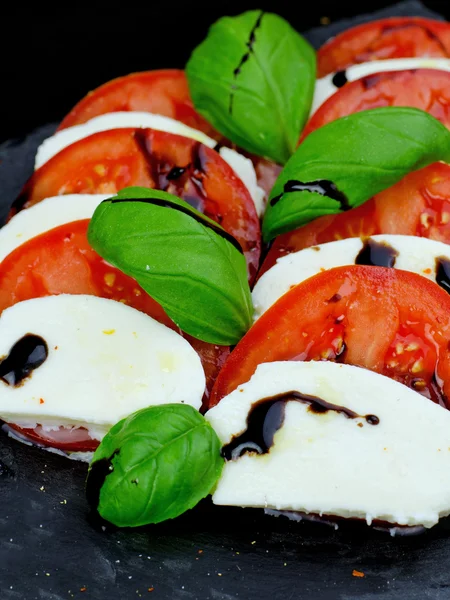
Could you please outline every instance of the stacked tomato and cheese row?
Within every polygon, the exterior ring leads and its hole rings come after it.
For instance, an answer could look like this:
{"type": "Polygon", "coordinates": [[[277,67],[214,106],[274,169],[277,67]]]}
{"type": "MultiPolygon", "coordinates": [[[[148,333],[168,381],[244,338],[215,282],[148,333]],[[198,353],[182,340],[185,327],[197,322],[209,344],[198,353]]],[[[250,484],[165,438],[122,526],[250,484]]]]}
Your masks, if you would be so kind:
{"type": "MultiPolygon", "coordinates": [[[[159,401],[186,401],[199,408],[207,379],[204,403],[212,409],[206,414],[222,440],[227,464],[213,498],[217,504],[264,507],[270,510],[358,517],[403,525],[431,525],[450,510],[446,479],[450,460],[450,414],[445,410],[450,384],[450,299],[445,290],[449,286],[450,166],[440,163],[413,174],[358,208],[337,216],[325,217],[275,240],[260,270],[254,292],[256,323],[233,351],[181,336],[164,312],[135,282],[104,262],[87,244],[86,231],[90,216],[101,199],[133,184],[162,189],[180,196],[218,222],[241,243],[248,262],[249,280],[253,282],[260,264],[260,221],[265,197],[280,169],[263,158],[243,156],[230,148],[193,109],[183,72],[163,71],[126,76],[102,86],[79,103],[37,153],[36,172],[11,210],[13,217],[0,234],[2,288],[0,294],[2,355],[19,357],[29,342],[35,355],[21,370],[6,365],[2,376],[8,390],[0,400],[0,416],[24,436],[56,449],[87,451],[96,445],[109,425],[157,396],[159,401]],[[117,407],[116,411],[93,407],[93,395],[117,407]],[[154,356],[154,362],[140,373],[142,352],[154,356]],[[416,493],[417,473],[423,482],[423,494],[416,493]],[[60,411],[63,393],[71,410],[60,411]],[[54,385],[53,361],[61,383],[54,385]],[[81,436],[73,446],[67,434],[81,436]],[[33,398],[24,392],[33,384],[33,398]],[[22,394],[23,412],[16,407],[22,394]],[[25,339],[31,330],[37,339],[25,339]],[[376,468],[376,486],[370,483],[376,468]]],[[[450,25],[429,20],[404,18],[371,23],[343,33],[318,51],[319,69],[314,112],[301,137],[344,114],[384,105],[418,106],[447,124],[450,83],[450,25]]]]}

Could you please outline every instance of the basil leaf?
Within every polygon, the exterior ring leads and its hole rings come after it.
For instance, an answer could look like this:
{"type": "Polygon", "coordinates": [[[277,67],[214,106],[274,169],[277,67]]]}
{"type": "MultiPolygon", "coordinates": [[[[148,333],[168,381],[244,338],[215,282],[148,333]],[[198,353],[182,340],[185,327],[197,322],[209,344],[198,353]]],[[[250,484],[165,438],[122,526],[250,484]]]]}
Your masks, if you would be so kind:
{"type": "Polygon", "coordinates": [[[101,517],[119,527],[134,527],[155,523],[174,518],[191,508],[210,493],[220,476],[224,463],[220,454],[221,444],[214,430],[201,414],[189,405],[177,404],[167,404],[147,408],[134,413],[114,426],[105,437],[96,451],[89,469],[86,485],[86,491],[89,502],[101,517]]]}
{"type": "Polygon", "coordinates": [[[147,293],[162,305],[169,317],[184,331],[196,338],[219,345],[236,344],[249,328],[252,322],[252,305],[245,258],[238,249],[239,243],[218,225],[177,197],[165,192],[143,188],[129,188],[121,191],[116,197],[103,201],[96,210],[90,223],[88,231],[88,242],[105,260],[136,280],[147,293]]]}
{"type": "Polygon", "coordinates": [[[316,60],[314,49],[285,20],[275,14],[252,10],[235,17],[222,17],[210,28],[207,38],[194,50],[186,68],[190,92],[196,109],[222,134],[246,150],[284,164],[295,151],[301,131],[309,114],[315,82],[316,60]]]}
{"type": "Polygon", "coordinates": [[[264,240],[269,241],[278,235],[295,229],[322,215],[333,214],[358,206],[379,192],[395,184],[407,174],[440,160],[450,162],[450,133],[443,124],[425,112],[412,108],[387,107],[360,112],[334,121],[311,133],[301,144],[280,174],[271,193],[262,228],[264,240]]]}

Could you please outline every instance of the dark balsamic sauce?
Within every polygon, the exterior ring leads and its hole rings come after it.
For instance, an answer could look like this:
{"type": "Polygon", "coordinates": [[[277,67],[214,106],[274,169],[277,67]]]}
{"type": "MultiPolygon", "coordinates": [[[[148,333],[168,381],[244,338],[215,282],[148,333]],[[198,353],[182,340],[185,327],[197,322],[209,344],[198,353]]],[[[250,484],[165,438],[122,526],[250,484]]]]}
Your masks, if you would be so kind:
{"type": "Polygon", "coordinates": [[[116,450],[109,458],[103,458],[92,463],[89,470],[86,482],[86,495],[88,503],[94,511],[97,511],[98,507],[101,489],[107,476],[111,474],[114,470],[112,462],[113,458],[120,453],[120,450],[116,450]]]}
{"type": "Polygon", "coordinates": [[[245,44],[248,50],[242,57],[237,67],[233,70],[233,74],[234,82],[231,86],[228,111],[230,115],[232,115],[234,102],[234,98],[235,92],[237,88],[236,84],[236,80],[240,73],[241,73],[242,67],[249,59],[253,51],[256,40],[256,33],[257,29],[261,26],[262,19],[265,11],[261,11],[255,23],[250,32],[248,40],[245,44]]]}
{"type": "Polygon", "coordinates": [[[139,202],[176,210],[191,217],[193,219],[204,226],[209,228],[233,245],[240,253],[243,253],[240,243],[230,234],[218,226],[203,217],[192,212],[188,209],[171,201],[157,198],[137,198],[127,199],[117,198],[115,199],[108,199],[103,202],[110,202],[113,204],[131,202],[139,202]]]}
{"type": "Polygon", "coordinates": [[[394,248],[385,242],[378,242],[370,238],[364,242],[364,246],[358,254],[355,260],[355,265],[362,265],[386,267],[390,268],[394,267],[398,253],[394,248]]]}
{"type": "Polygon", "coordinates": [[[259,454],[267,454],[273,445],[275,433],[284,425],[286,403],[291,401],[300,402],[308,405],[308,410],[315,414],[322,414],[332,411],[342,414],[349,419],[364,418],[369,425],[378,425],[380,421],[376,415],[370,415],[362,416],[348,408],[330,403],[316,396],[306,395],[296,391],[291,391],[260,400],[251,409],[247,417],[247,426],[246,430],[232,439],[230,443],[224,446],[221,451],[222,455],[227,461],[234,460],[248,452],[255,452],[259,454]]]}
{"type": "Polygon", "coordinates": [[[174,166],[169,172],[166,176],[166,178],[170,181],[175,180],[179,178],[186,172],[186,168],[184,167],[174,166]]]}
{"type": "Polygon", "coordinates": [[[450,293],[450,260],[446,257],[437,257],[435,270],[436,274],[436,280],[437,284],[447,292],[450,293]]]}
{"type": "Polygon", "coordinates": [[[27,378],[31,376],[32,372],[43,364],[47,358],[48,354],[48,346],[44,339],[39,336],[31,334],[27,334],[17,341],[11,349],[9,355],[2,360],[0,364],[0,379],[8,385],[19,387],[27,378]]]}
{"type": "Polygon", "coordinates": [[[350,210],[351,207],[347,198],[343,192],[339,191],[334,183],[328,180],[318,180],[310,182],[303,182],[296,180],[289,180],[284,185],[283,193],[271,199],[270,203],[271,207],[276,205],[285,193],[290,193],[300,191],[307,191],[320,194],[338,202],[342,211],[350,210]]]}
{"type": "Polygon", "coordinates": [[[344,86],[348,81],[345,70],[341,70],[337,72],[336,72],[333,77],[332,79],[332,83],[336,88],[340,88],[344,86]]]}

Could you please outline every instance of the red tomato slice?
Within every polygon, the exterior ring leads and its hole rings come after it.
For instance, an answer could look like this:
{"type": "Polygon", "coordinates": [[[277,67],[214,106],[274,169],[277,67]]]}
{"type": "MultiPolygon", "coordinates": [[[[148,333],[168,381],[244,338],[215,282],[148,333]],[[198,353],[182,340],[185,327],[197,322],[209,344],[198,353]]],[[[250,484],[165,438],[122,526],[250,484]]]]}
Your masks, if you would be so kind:
{"type": "Polygon", "coordinates": [[[291,232],[281,235],[275,239],[259,272],[259,277],[276,263],[279,257],[308,247],[336,240],[354,237],[366,237],[382,233],[412,235],[450,243],[450,165],[442,163],[435,163],[425,168],[411,173],[394,186],[382,192],[355,209],[342,213],[320,217],[308,224],[291,232]]]}
{"type": "Polygon", "coordinates": [[[81,124],[97,116],[112,112],[127,111],[149,112],[162,115],[179,121],[212,137],[217,137],[217,133],[208,122],[195,111],[189,92],[187,81],[184,71],[175,69],[168,69],[134,73],[110,81],[90,92],[78,103],[62,121],[58,130],[81,124]]]}
{"type": "Polygon", "coordinates": [[[67,452],[88,452],[95,451],[100,442],[91,438],[87,429],[82,427],[72,428],[59,427],[59,429],[52,431],[45,431],[39,424],[35,429],[22,428],[14,424],[7,424],[13,431],[31,442],[39,446],[54,448],[67,452]]]}
{"type": "MultiPolygon", "coordinates": [[[[195,111],[189,92],[187,80],[184,71],[173,69],[133,73],[110,81],[91,92],[77,104],[63,120],[58,130],[84,123],[92,118],[108,113],[122,111],[134,111],[149,112],[162,115],[179,121],[195,129],[202,131],[224,145],[230,145],[200,114],[195,111]]],[[[258,184],[269,194],[281,168],[274,163],[263,158],[245,153],[252,160],[257,174],[258,184]]]]}
{"type": "Polygon", "coordinates": [[[260,250],[260,224],[253,201],[247,189],[228,164],[213,150],[197,141],[169,133],[147,129],[119,129],[94,134],[64,149],[36,171],[13,206],[11,214],[23,207],[28,207],[50,196],[73,193],[115,193],[128,186],[140,186],[168,191],[184,199],[190,204],[221,225],[240,242],[247,260],[250,280],[254,277],[259,264],[260,250]]]}
{"type": "Polygon", "coordinates": [[[374,21],[354,27],[334,37],[321,47],[318,52],[318,77],[323,77],[330,73],[344,69],[351,65],[374,60],[413,57],[450,57],[450,26],[449,22],[413,17],[397,17],[374,21]]]}
{"type": "Polygon", "coordinates": [[[450,128],[450,72],[428,69],[417,69],[404,71],[384,72],[370,75],[346,84],[330,97],[325,103],[321,105],[308,122],[302,134],[302,139],[306,138],[311,132],[334,120],[354,113],[379,107],[394,106],[405,106],[417,108],[429,113],[450,128]]]}
{"type": "MultiPolygon", "coordinates": [[[[75,294],[87,294],[122,302],[147,314],[185,337],[200,356],[206,377],[206,391],[204,401],[206,401],[215,380],[229,353],[229,348],[206,343],[181,332],[175,324],[167,315],[161,305],[154,300],[130,277],[105,262],[89,245],[87,239],[87,231],[89,220],[81,220],[57,227],[34,238],[17,248],[0,263],[0,312],[18,302],[34,298],[64,293],[75,294]]],[[[33,435],[40,443],[66,450],[91,450],[89,440],[85,448],[80,431],[63,429],[56,437],[56,432],[43,432],[38,428],[33,435]],[[64,431],[69,434],[66,440],[63,435],[64,431]],[[57,446],[48,440],[56,440],[57,446]]],[[[24,434],[30,437],[28,429],[24,434]]]]}
{"type": "Polygon", "coordinates": [[[404,271],[377,267],[353,266],[332,269],[317,275],[298,285],[286,294],[261,317],[238,344],[222,369],[212,391],[210,406],[214,406],[222,398],[250,379],[258,364],[282,360],[328,360],[360,366],[390,377],[420,392],[434,401],[450,409],[450,296],[436,284],[419,275],[404,271]]]}

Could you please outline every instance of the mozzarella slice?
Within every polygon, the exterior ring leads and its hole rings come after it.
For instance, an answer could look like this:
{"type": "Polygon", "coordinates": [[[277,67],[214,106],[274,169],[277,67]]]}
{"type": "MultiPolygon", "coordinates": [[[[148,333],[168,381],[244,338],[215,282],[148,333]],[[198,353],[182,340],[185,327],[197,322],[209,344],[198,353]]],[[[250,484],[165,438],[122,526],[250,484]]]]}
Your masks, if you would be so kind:
{"type": "Polygon", "coordinates": [[[95,210],[100,203],[111,195],[97,194],[93,195],[81,194],[69,194],[48,198],[18,213],[5,225],[0,230],[0,261],[10,254],[14,249],[37,236],[52,229],[71,222],[91,218],[95,210]]]}
{"type": "MultiPolygon", "coordinates": [[[[261,276],[254,288],[252,294],[254,309],[254,320],[258,318],[283,295],[296,285],[309,278],[323,271],[336,267],[355,264],[358,256],[364,249],[368,250],[369,246],[373,246],[375,254],[378,247],[378,257],[388,256],[392,253],[395,268],[413,272],[432,280],[436,281],[441,258],[447,261],[450,269],[450,246],[441,242],[413,236],[391,235],[383,234],[374,236],[365,241],[358,238],[351,238],[327,243],[301,250],[279,258],[274,266],[261,276]]],[[[357,264],[370,264],[361,258],[357,264]]],[[[380,261],[379,266],[389,266],[380,261]]]]}
{"type": "MultiPolygon", "coordinates": [[[[176,120],[161,115],[136,111],[107,113],[94,118],[83,124],[67,128],[57,132],[41,144],[38,149],[35,160],[35,171],[65,148],[76,142],[96,133],[113,129],[132,128],[148,128],[171,133],[194,139],[212,148],[216,146],[217,142],[202,132],[194,129],[176,120]]],[[[263,215],[265,192],[257,184],[256,174],[252,162],[241,154],[229,148],[220,148],[219,152],[222,157],[232,168],[246,186],[254,202],[259,216],[263,215]]]]}
{"type": "Polygon", "coordinates": [[[339,89],[340,85],[335,83],[336,80],[351,82],[372,74],[390,71],[397,71],[415,69],[433,69],[446,71],[450,71],[450,59],[444,59],[419,57],[417,58],[406,58],[371,61],[351,66],[342,72],[330,74],[316,81],[314,96],[311,111],[311,115],[330,97],[339,89]]]}
{"type": "MultiPolygon", "coordinates": [[[[213,496],[214,504],[301,512],[350,518],[366,519],[369,524],[375,519],[401,525],[431,527],[442,517],[450,514],[450,412],[394,380],[357,367],[327,362],[280,362],[260,365],[251,380],[226,397],[205,415],[224,445],[247,429],[247,418],[252,407],[262,399],[293,391],[319,398],[324,401],[357,413],[356,419],[335,410],[316,412],[305,402],[289,401],[284,406],[284,421],[274,435],[272,446],[263,454],[241,448],[241,456],[227,461],[213,496]],[[374,424],[373,414],[379,419],[378,424],[374,424]]],[[[265,425],[269,427],[274,424],[266,420],[265,425]]]]}
{"type": "Polygon", "coordinates": [[[33,428],[38,424],[51,429],[61,426],[87,428],[92,438],[100,440],[114,424],[131,413],[148,406],[169,403],[186,403],[200,409],[205,383],[205,377],[199,357],[187,341],[178,334],[144,314],[119,302],[86,295],[60,295],[24,301],[5,310],[0,319],[0,357],[8,357],[17,342],[28,334],[41,337],[47,343],[48,357],[17,387],[5,381],[5,362],[0,368],[0,419],[27,428],[33,428]]]}

